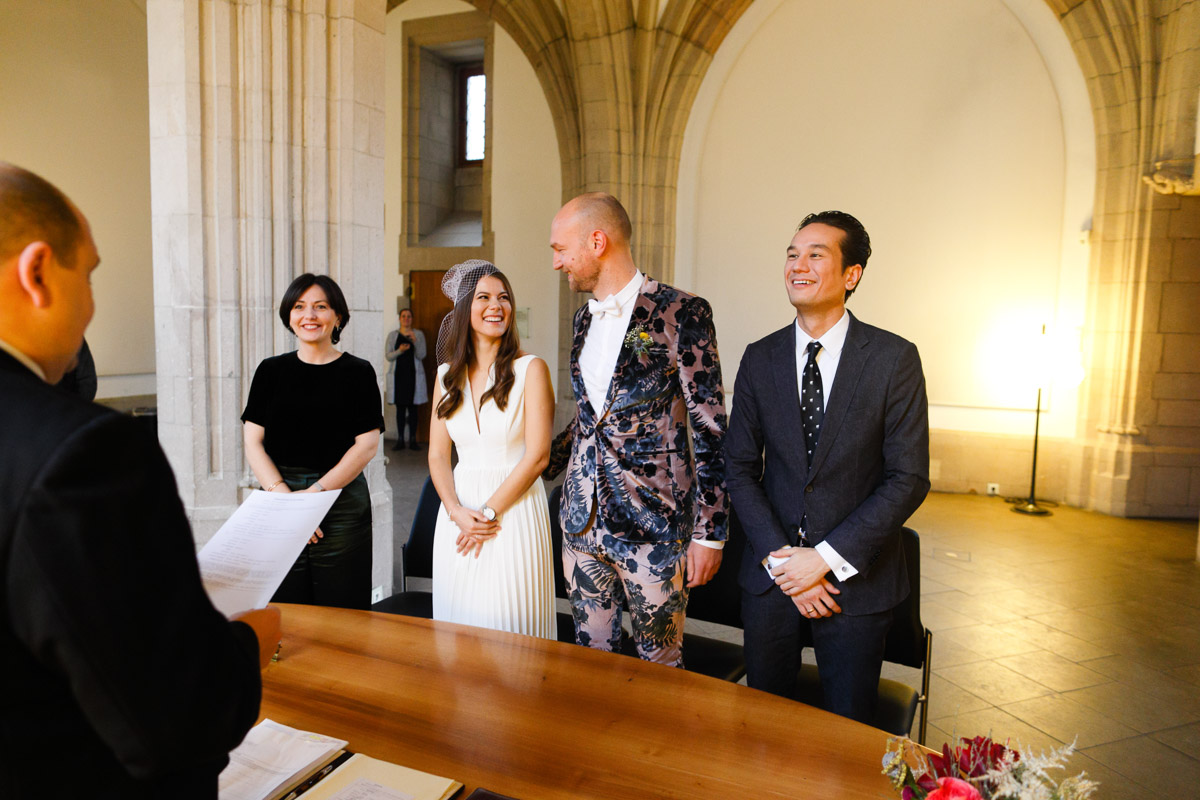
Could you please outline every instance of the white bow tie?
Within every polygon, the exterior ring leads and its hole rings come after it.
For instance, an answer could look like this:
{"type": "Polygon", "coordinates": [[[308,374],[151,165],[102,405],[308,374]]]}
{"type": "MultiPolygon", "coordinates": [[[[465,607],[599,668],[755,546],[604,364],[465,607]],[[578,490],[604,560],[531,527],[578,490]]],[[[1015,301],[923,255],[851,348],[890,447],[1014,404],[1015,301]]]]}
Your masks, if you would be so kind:
{"type": "Polygon", "coordinates": [[[611,295],[603,301],[598,301],[594,299],[588,300],[589,310],[593,317],[602,317],[606,315],[611,315],[617,318],[621,313],[621,307],[615,295],[611,295]]]}

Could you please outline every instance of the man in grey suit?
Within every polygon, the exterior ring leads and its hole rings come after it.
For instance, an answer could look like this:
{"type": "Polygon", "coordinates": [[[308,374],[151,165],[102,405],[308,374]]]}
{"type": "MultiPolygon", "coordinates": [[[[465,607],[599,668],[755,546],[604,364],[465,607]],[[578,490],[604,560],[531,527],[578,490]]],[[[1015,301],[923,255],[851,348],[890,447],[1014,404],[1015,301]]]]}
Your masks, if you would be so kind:
{"type": "Polygon", "coordinates": [[[892,611],[910,591],[899,531],[928,492],[928,419],[924,377],[916,347],[900,337],[857,320],[844,306],[861,279],[871,251],[868,234],[856,218],[836,210],[806,216],[788,247],[784,276],[789,299],[798,313],[793,323],[747,347],[738,371],[726,449],[728,492],[748,539],[740,576],[749,686],[786,696],[793,694],[799,667],[803,626],[810,626],[827,710],[864,722],[874,715],[883,651],[892,611]]]}

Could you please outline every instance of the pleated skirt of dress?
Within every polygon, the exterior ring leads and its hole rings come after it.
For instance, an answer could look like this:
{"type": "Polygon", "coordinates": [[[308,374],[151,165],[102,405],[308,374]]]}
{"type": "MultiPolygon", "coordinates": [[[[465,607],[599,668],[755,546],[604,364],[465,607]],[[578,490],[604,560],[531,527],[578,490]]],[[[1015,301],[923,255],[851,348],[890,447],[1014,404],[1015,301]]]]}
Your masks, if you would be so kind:
{"type": "MultiPolygon", "coordinates": [[[[433,552],[433,619],[552,639],[556,639],[553,568],[547,497],[540,477],[530,488],[500,519],[501,533],[484,544],[478,559],[473,554],[461,555],[454,550],[459,528],[449,517],[444,506],[439,509],[433,552]]],[[[480,508],[510,473],[510,468],[467,469],[460,463],[455,472],[455,487],[460,502],[467,508],[480,508]]]]}

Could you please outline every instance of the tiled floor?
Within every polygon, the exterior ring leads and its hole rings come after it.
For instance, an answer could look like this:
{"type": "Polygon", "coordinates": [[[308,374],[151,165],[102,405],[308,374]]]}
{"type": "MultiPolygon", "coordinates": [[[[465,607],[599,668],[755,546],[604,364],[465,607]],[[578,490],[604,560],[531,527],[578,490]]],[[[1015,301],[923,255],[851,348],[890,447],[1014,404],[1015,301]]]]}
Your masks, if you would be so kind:
{"type": "MultiPolygon", "coordinates": [[[[1083,770],[1101,783],[1100,798],[1200,797],[1200,566],[1196,562],[1196,522],[1125,520],[1063,507],[1040,519],[1012,513],[1003,499],[933,493],[909,523],[922,536],[922,616],[934,635],[928,744],[936,747],[954,735],[988,734],[1038,749],[1075,741],[1079,750],[1067,765],[1071,774],[1083,770]]],[[[387,474],[393,486],[397,545],[406,537],[417,495],[426,474],[425,452],[393,451],[387,474]]],[[[885,674],[916,686],[919,671],[885,664],[885,674]]],[[[740,631],[691,622],[694,630],[739,640],[740,631]]]]}

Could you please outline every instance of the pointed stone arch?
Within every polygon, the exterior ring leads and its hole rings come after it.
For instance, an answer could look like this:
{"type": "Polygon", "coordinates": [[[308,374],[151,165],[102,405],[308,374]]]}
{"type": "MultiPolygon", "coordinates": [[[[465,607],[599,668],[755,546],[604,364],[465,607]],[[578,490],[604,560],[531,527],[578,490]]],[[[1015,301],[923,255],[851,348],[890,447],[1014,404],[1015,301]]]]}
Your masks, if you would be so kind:
{"type": "Polygon", "coordinates": [[[1197,88],[1200,84],[1200,53],[1195,32],[1200,30],[1200,7],[1184,0],[1046,0],[1066,32],[1085,75],[1092,106],[1097,138],[1097,183],[1092,240],[1086,339],[1090,342],[1089,376],[1080,433],[1092,446],[1086,494],[1090,507],[1116,514],[1181,516],[1196,512],[1186,486],[1200,476],[1200,420],[1185,413],[1189,386],[1200,386],[1200,329],[1186,305],[1199,295],[1197,270],[1188,269],[1200,237],[1200,200],[1195,195],[1197,88]]]}
{"type": "MultiPolygon", "coordinates": [[[[532,64],[541,83],[555,121],[563,179],[563,200],[585,191],[608,190],[622,199],[630,213],[635,229],[635,260],[655,276],[670,280],[673,272],[673,218],[680,148],[690,109],[712,55],[752,0],[669,0],[663,5],[657,0],[563,0],[568,13],[565,17],[555,0],[471,0],[473,6],[490,15],[514,40],[532,64]]],[[[389,11],[405,0],[388,0],[389,11]]]]}

